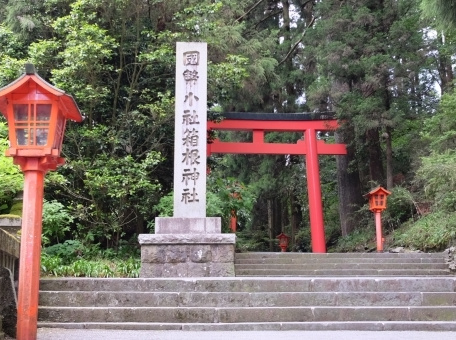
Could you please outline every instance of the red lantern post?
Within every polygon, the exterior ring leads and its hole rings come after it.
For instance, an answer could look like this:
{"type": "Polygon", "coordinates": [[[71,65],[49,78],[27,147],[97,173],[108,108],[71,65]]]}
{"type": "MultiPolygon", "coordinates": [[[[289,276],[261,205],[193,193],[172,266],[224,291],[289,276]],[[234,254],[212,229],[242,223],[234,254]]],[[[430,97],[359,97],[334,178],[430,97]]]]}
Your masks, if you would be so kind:
{"type": "Polygon", "coordinates": [[[289,243],[290,237],[285,234],[283,232],[277,236],[277,238],[279,241],[279,245],[281,249],[281,252],[286,252],[287,248],[289,243]]]}
{"type": "Polygon", "coordinates": [[[381,212],[386,209],[387,196],[392,193],[381,187],[379,187],[369,192],[366,196],[367,196],[369,200],[369,208],[375,215],[376,229],[377,249],[378,253],[383,251],[383,241],[381,221],[381,212]]]}
{"type": "Polygon", "coordinates": [[[47,171],[54,170],[65,161],[60,155],[66,120],[82,121],[82,116],[73,98],[48,83],[36,74],[33,65],[27,64],[25,73],[15,81],[0,89],[0,112],[6,116],[8,124],[10,147],[6,152],[6,156],[13,156],[15,164],[19,165],[24,173],[24,200],[22,222],[19,278],[18,301],[17,340],[35,340],[37,333],[38,297],[39,289],[41,244],[43,198],[44,192],[44,177],[47,171]]]}

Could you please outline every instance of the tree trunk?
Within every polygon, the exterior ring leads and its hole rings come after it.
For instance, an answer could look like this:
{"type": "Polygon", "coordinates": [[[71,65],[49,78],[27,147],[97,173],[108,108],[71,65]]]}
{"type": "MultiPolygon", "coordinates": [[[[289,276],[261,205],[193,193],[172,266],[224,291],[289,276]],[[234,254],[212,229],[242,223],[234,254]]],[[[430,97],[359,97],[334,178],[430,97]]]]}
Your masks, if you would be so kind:
{"type": "Polygon", "coordinates": [[[391,128],[387,127],[385,136],[386,138],[386,162],[387,184],[387,189],[390,190],[393,188],[393,168],[392,143],[391,128]]]}
{"type": "Polygon", "coordinates": [[[290,218],[291,230],[291,249],[294,250],[295,248],[295,238],[297,231],[299,227],[299,214],[300,208],[298,204],[295,196],[293,192],[290,195],[290,206],[291,214],[290,218]]]}
{"type": "MultiPolygon", "coordinates": [[[[361,185],[358,170],[350,170],[349,168],[350,160],[354,159],[355,155],[353,147],[347,145],[347,155],[340,156],[336,156],[338,190],[339,204],[339,212],[342,236],[348,235],[355,227],[356,220],[354,214],[362,203],[363,201],[361,185]]],[[[336,133],[335,135],[336,143],[344,143],[344,139],[341,133],[336,133]]],[[[346,140],[350,140],[350,138],[346,138],[346,140]]]]}
{"type": "Polygon", "coordinates": [[[268,221],[268,225],[269,245],[269,249],[272,253],[274,251],[273,232],[273,203],[271,199],[268,199],[267,201],[268,221]]]}
{"type": "Polygon", "coordinates": [[[382,161],[382,157],[380,141],[380,135],[378,129],[371,129],[367,131],[367,138],[369,158],[369,170],[370,180],[379,184],[383,184],[384,179],[382,161]]]}
{"type": "Polygon", "coordinates": [[[440,42],[443,46],[440,49],[438,59],[438,63],[437,67],[441,81],[441,88],[442,94],[447,93],[451,88],[453,81],[454,77],[453,75],[451,57],[447,54],[441,51],[444,49],[445,42],[445,38],[443,34],[439,34],[439,38],[440,42]]]}

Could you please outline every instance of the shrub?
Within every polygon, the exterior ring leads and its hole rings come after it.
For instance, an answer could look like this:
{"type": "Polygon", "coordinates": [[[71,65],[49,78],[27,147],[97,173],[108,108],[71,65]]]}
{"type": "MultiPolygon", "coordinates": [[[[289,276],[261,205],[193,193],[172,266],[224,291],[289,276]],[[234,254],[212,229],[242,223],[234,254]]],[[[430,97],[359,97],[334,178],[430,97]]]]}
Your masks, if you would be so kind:
{"type": "Polygon", "coordinates": [[[424,251],[439,251],[443,250],[455,242],[456,234],[456,212],[435,211],[421,218],[415,222],[412,220],[404,224],[403,228],[394,232],[393,235],[393,244],[397,246],[402,246],[417,249],[424,251]]]}

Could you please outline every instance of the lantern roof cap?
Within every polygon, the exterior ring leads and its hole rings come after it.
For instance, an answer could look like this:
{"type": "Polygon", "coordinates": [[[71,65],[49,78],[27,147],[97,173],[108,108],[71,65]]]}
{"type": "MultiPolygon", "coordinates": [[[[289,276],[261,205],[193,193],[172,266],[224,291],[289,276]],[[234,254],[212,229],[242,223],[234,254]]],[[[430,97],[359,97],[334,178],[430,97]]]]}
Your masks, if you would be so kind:
{"type": "Polygon", "coordinates": [[[282,232],[275,238],[281,239],[279,238],[291,238],[289,236],[282,232]]]}
{"type": "Polygon", "coordinates": [[[73,97],[65,93],[65,92],[50,84],[38,75],[33,64],[25,64],[25,72],[18,78],[9,84],[1,88],[0,89],[0,112],[6,113],[7,101],[6,95],[18,89],[25,84],[30,81],[34,82],[45,90],[58,98],[59,105],[65,118],[79,122],[82,121],[82,115],[73,97]]]}
{"type": "Polygon", "coordinates": [[[378,187],[372,190],[367,194],[364,196],[370,196],[378,193],[382,193],[382,192],[387,195],[390,195],[391,193],[391,192],[380,186],[378,186],[378,187]]]}

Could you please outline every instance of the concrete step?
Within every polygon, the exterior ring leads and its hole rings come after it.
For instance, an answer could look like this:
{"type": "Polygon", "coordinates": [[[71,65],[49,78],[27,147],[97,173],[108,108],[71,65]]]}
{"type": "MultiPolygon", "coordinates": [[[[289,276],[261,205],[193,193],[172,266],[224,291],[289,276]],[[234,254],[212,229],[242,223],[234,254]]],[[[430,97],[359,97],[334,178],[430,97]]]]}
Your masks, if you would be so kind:
{"type": "Polygon", "coordinates": [[[456,321],[415,321],[411,322],[381,321],[337,322],[273,322],[255,323],[161,323],[143,322],[139,323],[131,322],[103,322],[99,323],[95,322],[73,323],[45,322],[39,322],[39,327],[54,328],[79,329],[103,329],[126,330],[172,330],[195,331],[298,331],[448,331],[456,331],[456,321]]]}
{"type": "MultiPolygon", "coordinates": [[[[197,330],[370,330],[456,331],[456,277],[442,266],[442,256],[417,257],[417,253],[405,258],[415,260],[407,264],[393,261],[401,256],[380,254],[380,258],[370,264],[359,261],[334,263],[330,261],[322,264],[320,269],[301,270],[296,268],[318,268],[311,263],[306,265],[288,264],[277,264],[237,265],[237,273],[242,274],[243,267],[260,275],[264,275],[303,272],[310,276],[293,276],[287,277],[273,276],[217,278],[168,278],[110,279],[76,278],[42,279],[40,285],[39,327],[77,328],[197,330]],[[434,264],[429,260],[434,257],[438,260],[434,264]]],[[[276,259],[295,258],[300,261],[304,258],[323,259],[336,258],[332,255],[295,257],[288,255],[274,255],[276,259]]],[[[253,255],[261,260],[263,255],[253,255]]],[[[265,258],[272,258],[270,253],[265,258]]]]}
{"type": "Polygon", "coordinates": [[[446,253],[338,253],[319,254],[309,253],[237,253],[235,259],[235,268],[236,276],[423,276],[430,275],[435,276],[452,275],[445,261],[446,253]]]}
{"type": "Polygon", "coordinates": [[[211,307],[281,307],[294,306],[298,307],[309,306],[429,306],[456,306],[456,292],[316,292],[226,292],[95,292],[81,291],[67,292],[40,292],[40,305],[50,307],[57,307],[61,306],[70,307],[196,307],[200,306],[211,307]]]}
{"type": "Polygon", "coordinates": [[[294,277],[284,278],[280,277],[236,278],[140,278],[136,279],[128,278],[113,278],[109,279],[97,278],[52,278],[40,280],[40,292],[57,291],[122,292],[228,292],[353,292],[367,292],[371,291],[388,292],[456,292],[456,276],[444,276],[442,277],[318,277],[294,277]]]}
{"type": "Polygon", "coordinates": [[[260,276],[264,277],[275,276],[347,276],[426,276],[430,275],[435,276],[441,276],[450,275],[450,270],[432,269],[409,269],[411,270],[403,269],[324,269],[326,268],[312,270],[300,269],[291,270],[277,269],[242,269],[236,268],[236,276],[260,276]]]}
{"type": "Polygon", "coordinates": [[[188,323],[227,323],[266,322],[270,321],[279,322],[320,322],[387,321],[456,321],[456,306],[375,306],[367,307],[351,306],[337,307],[333,306],[327,307],[311,306],[313,307],[175,307],[136,307],[132,308],[124,307],[40,307],[38,316],[41,321],[51,320],[55,322],[123,322],[188,323]]]}
{"type": "Polygon", "coordinates": [[[374,269],[409,270],[414,269],[420,270],[437,269],[449,271],[447,264],[443,263],[385,263],[383,262],[374,264],[370,263],[325,263],[324,265],[320,263],[316,264],[312,263],[292,264],[266,264],[268,265],[255,263],[253,264],[236,264],[236,268],[244,270],[247,269],[263,269],[266,267],[272,270],[315,270],[320,269],[323,267],[329,269],[338,269],[342,270],[347,269],[369,269],[376,268],[374,269]]]}
{"type": "MultiPolygon", "coordinates": [[[[378,258],[337,258],[331,258],[325,257],[317,258],[295,257],[289,257],[283,258],[279,257],[257,258],[236,258],[234,262],[238,265],[253,264],[314,264],[337,263],[352,264],[350,263],[359,264],[374,264],[379,262],[378,258]]],[[[382,263],[393,264],[408,264],[406,263],[415,264],[444,264],[443,258],[438,258],[432,257],[430,258],[381,258],[382,263]]]]}
{"type": "Polygon", "coordinates": [[[372,258],[376,259],[381,258],[397,258],[401,259],[410,258],[436,258],[440,259],[445,258],[446,252],[427,253],[420,252],[400,253],[377,252],[363,253],[310,253],[288,252],[247,252],[243,253],[236,253],[236,259],[251,258],[315,258],[313,259],[330,258],[336,259],[345,258],[352,258],[363,259],[372,258]]]}

